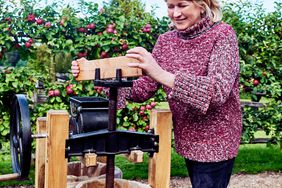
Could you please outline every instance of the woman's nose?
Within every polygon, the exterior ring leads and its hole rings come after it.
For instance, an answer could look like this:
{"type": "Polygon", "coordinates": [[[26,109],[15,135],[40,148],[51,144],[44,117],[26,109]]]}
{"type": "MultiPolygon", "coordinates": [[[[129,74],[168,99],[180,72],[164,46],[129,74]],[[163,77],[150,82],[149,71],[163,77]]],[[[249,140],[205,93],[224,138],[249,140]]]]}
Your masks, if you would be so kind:
{"type": "Polygon", "coordinates": [[[181,10],[176,6],[173,11],[173,17],[180,17],[181,15],[181,10]]]}

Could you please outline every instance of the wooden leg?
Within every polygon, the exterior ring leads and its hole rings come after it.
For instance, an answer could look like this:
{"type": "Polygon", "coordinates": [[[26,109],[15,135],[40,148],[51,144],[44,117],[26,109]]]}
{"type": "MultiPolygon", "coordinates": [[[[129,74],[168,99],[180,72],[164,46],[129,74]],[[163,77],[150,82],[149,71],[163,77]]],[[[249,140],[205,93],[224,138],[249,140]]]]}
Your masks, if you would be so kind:
{"type": "Polygon", "coordinates": [[[154,188],[169,188],[170,181],[171,153],[171,140],[172,120],[172,116],[170,110],[167,110],[155,109],[151,111],[150,122],[150,128],[154,128],[155,134],[160,136],[159,137],[159,152],[155,153],[153,157],[149,159],[149,174],[148,181],[151,187],[154,188]]]}
{"type": "Polygon", "coordinates": [[[69,134],[69,115],[67,111],[61,110],[50,110],[47,114],[47,136],[48,134],[47,141],[46,152],[45,177],[45,188],[65,188],[67,185],[67,160],[65,157],[65,144],[69,134]]]}
{"type": "MultiPolygon", "coordinates": [[[[35,156],[36,154],[35,163],[35,188],[44,188],[45,169],[46,156],[45,151],[46,153],[46,142],[47,138],[39,138],[41,139],[36,139],[36,147],[35,156]]],[[[41,117],[37,119],[36,127],[37,125],[37,134],[46,134],[46,117],[41,117]]]]}

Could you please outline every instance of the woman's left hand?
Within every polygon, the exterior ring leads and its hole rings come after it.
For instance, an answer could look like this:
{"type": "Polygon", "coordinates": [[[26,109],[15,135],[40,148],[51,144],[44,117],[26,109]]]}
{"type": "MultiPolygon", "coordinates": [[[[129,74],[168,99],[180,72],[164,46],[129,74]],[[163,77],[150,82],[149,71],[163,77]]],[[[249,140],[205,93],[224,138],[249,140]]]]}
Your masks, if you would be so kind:
{"type": "Polygon", "coordinates": [[[145,74],[153,79],[158,82],[162,84],[166,85],[170,87],[173,87],[174,81],[174,75],[162,69],[153,57],[152,54],[145,49],[141,47],[135,47],[135,48],[128,50],[126,56],[127,57],[136,59],[140,61],[140,63],[129,63],[128,66],[137,68],[141,68],[145,73],[145,74]]]}

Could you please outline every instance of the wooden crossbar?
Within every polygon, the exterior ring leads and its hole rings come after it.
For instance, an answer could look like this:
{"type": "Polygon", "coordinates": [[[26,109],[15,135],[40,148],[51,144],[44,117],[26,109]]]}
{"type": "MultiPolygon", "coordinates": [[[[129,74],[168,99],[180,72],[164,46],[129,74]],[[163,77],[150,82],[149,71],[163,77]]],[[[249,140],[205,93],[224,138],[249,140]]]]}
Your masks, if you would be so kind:
{"type": "Polygon", "coordinates": [[[116,76],[116,69],[121,69],[122,75],[123,78],[130,77],[138,77],[142,75],[142,71],[140,68],[136,68],[128,67],[127,63],[134,62],[139,62],[138,60],[131,58],[126,57],[124,56],[120,56],[122,57],[109,58],[94,60],[87,61],[85,62],[81,62],[79,63],[79,67],[80,71],[78,76],[76,79],[77,81],[86,80],[93,80],[95,77],[95,69],[100,68],[100,78],[102,79],[106,79],[115,78],[116,76]]]}

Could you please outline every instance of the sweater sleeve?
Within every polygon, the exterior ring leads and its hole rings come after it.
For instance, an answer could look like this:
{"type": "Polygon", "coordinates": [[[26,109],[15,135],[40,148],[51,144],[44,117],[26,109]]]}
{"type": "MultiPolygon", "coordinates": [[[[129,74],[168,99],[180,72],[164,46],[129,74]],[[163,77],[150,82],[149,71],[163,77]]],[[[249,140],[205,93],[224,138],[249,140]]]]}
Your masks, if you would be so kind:
{"type": "Polygon", "coordinates": [[[206,76],[197,76],[178,71],[175,74],[175,81],[174,86],[172,90],[168,96],[169,99],[173,99],[185,104],[189,107],[194,111],[201,114],[205,114],[211,106],[219,106],[225,103],[229,96],[235,82],[239,75],[239,60],[238,47],[236,35],[233,29],[229,28],[230,29],[220,34],[217,40],[214,45],[213,49],[211,53],[210,60],[208,66],[208,72],[206,76]]]}

